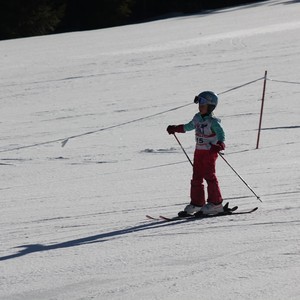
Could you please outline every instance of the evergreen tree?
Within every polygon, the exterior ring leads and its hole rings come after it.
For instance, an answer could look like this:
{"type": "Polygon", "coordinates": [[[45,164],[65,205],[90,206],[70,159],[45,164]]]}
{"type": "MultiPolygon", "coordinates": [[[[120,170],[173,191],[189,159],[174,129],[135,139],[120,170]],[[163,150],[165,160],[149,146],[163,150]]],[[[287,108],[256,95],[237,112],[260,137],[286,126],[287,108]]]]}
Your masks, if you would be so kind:
{"type": "Polygon", "coordinates": [[[46,34],[54,31],[64,15],[65,7],[65,0],[0,0],[0,39],[23,37],[46,34]]]}
{"type": "Polygon", "coordinates": [[[144,21],[153,18],[157,18],[170,13],[196,13],[208,9],[213,9],[253,2],[260,2],[262,1],[244,0],[0,0],[0,39],[14,38],[45,34],[78,30],[87,30],[122,25],[138,21],[144,21]]]}
{"type": "Polygon", "coordinates": [[[99,28],[115,26],[119,25],[126,24],[127,20],[131,13],[131,7],[135,0],[67,0],[67,6],[65,18],[63,22],[59,28],[59,31],[80,30],[96,29],[99,28]]]}

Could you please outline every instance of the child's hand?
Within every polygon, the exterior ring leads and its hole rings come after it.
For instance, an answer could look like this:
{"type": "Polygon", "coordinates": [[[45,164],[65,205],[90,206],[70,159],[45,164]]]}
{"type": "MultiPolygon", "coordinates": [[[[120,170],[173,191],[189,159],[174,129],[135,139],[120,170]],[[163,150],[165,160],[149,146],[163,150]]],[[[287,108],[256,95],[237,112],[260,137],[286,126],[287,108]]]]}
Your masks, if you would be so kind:
{"type": "Polygon", "coordinates": [[[225,149],[225,144],[223,142],[219,141],[218,140],[217,144],[211,144],[210,152],[214,153],[218,153],[223,150],[225,149]]]}
{"type": "Polygon", "coordinates": [[[173,134],[177,132],[179,133],[183,133],[185,132],[184,129],[184,125],[170,125],[167,127],[167,131],[169,134],[173,134]]]}

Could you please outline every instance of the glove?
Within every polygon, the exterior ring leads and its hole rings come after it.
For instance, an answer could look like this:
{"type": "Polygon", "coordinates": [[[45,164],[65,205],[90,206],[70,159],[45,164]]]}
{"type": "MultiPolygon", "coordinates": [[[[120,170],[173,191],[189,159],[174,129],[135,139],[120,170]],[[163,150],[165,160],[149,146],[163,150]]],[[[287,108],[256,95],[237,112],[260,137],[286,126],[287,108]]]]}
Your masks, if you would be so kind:
{"type": "Polygon", "coordinates": [[[218,140],[217,144],[211,144],[210,152],[214,153],[218,153],[223,150],[225,149],[225,144],[223,142],[219,141],[218,140]]]}
{"type": "Polygon", "coordinates": [[[170,134],[174,134],[176,132],[181,133],[185,133],[184,126],[185,125],[169,125],[167,128],[167,132],[170,134]]]}

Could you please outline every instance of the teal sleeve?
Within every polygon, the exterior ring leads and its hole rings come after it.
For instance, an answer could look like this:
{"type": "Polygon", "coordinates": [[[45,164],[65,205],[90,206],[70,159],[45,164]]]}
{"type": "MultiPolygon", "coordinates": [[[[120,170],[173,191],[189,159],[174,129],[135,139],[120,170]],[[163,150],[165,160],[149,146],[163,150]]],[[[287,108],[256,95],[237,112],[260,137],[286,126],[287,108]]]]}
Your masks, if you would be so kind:
{"type": "Polygon", "coordinates": [[[184,128],[185,132],[188,131],[194,130],[195,128],[195,126],[193,120],[192,121],[188,122],[190,123],[184,124],[184,128]]]}
{"type": "Polygon", "coordinates": [[[212,126],[211,127],[213,131],[217,136],[218,141],[224,142],[225,140],[225,134],[223,129],[219,121],[215,119],[214,119],[212,123],[212,126]]]}

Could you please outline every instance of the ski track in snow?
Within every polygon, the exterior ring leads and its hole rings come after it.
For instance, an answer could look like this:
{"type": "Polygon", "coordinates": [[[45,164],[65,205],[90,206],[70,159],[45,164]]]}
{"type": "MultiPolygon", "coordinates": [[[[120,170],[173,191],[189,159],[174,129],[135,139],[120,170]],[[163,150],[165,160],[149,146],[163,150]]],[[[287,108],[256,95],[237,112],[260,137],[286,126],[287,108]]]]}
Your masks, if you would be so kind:
{"type": "MultiPolygon", "coordinates": [[[[278,1],[274,0],[227,9],[146,23],[92,31],[1,41],[0,54],[1,58],[0,97],[1,105],[0,132],[1,202],[0,235],[0,300],[64,299],[271,299],[299,299],[300,256],[299,247],[300,171],[299,74],[300,25],[298,1],[278,1]],[[188,203],[191,168],[175,139],[166,132],[167,125],[189,122],[197,111],[192,102],[195,94],[204,89],[222,92],[262,77],[264,70],[268,70],[266,97],[259,150],[255,150],[263,80],[220,95],[220,102],[216,112],[226,130],[226,146],[225,157],[262,199],[261,204],[221,159],[217,164],[217,172],[225,202],[242,210],[258,206],[259,210],[251,214],[190,221],[181,220],[168,223],[147,220],[145,215],[173,217],[188,203]],[[60,143],[73,136],[63,148],[60,143]]],[[[177,135],[191,159],[194,147],[193,132],[177,135]]]]}

